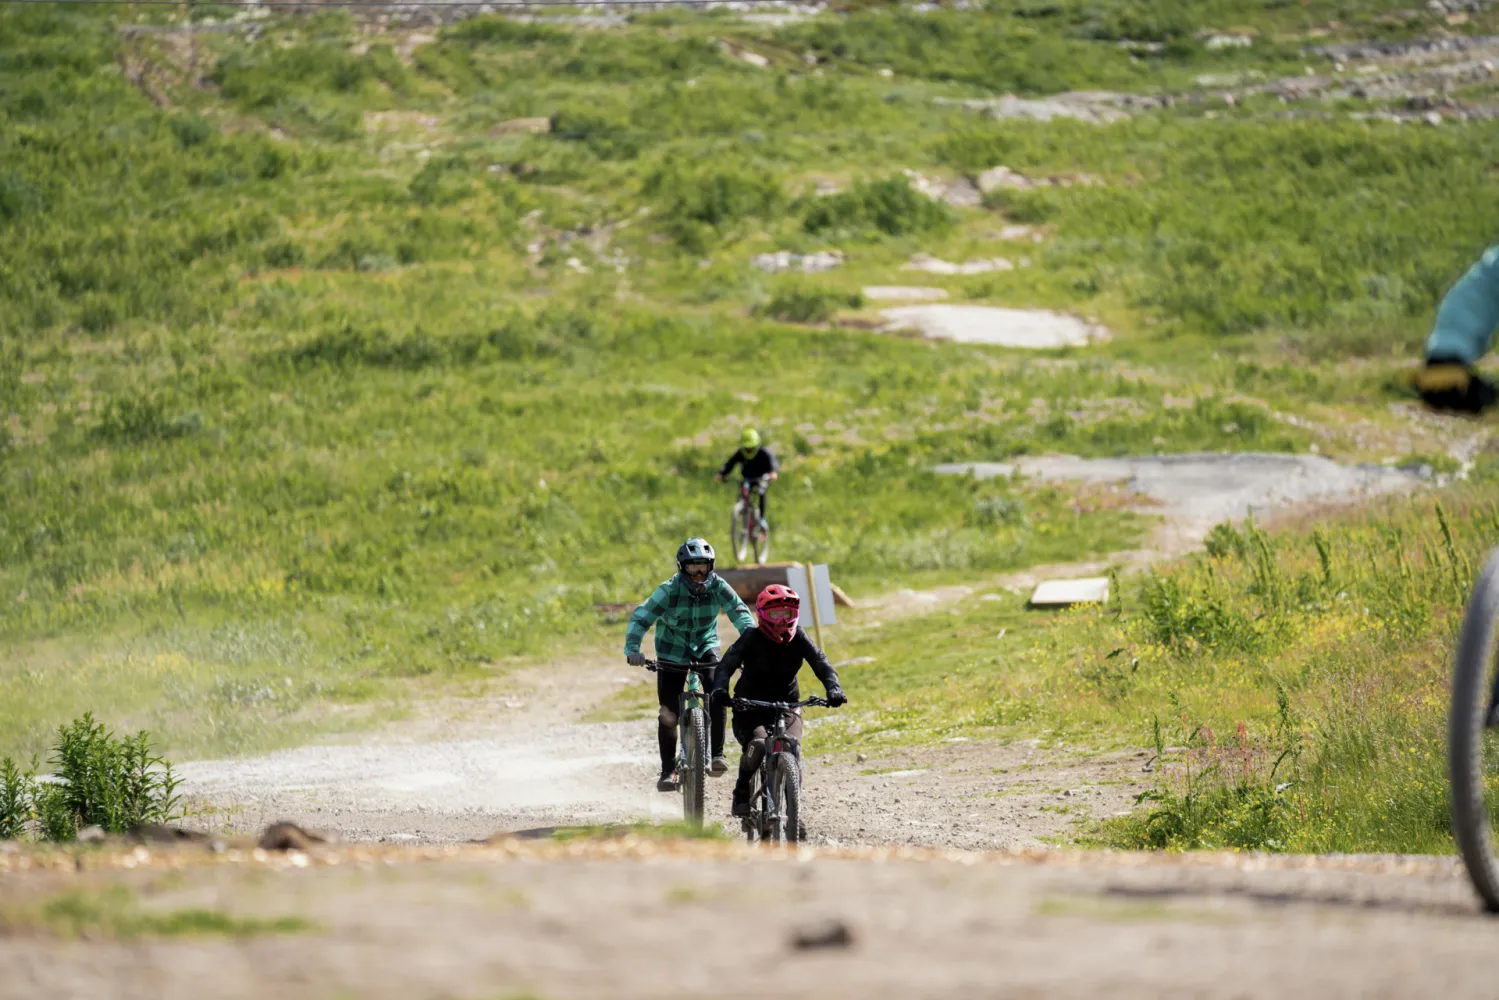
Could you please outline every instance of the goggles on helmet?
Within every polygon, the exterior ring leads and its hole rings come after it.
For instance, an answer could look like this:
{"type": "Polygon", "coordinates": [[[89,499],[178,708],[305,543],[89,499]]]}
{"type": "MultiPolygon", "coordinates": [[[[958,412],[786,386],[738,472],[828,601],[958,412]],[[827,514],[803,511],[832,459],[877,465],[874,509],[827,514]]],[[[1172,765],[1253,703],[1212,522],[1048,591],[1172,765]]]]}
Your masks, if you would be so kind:
{"type": "Polygon", "coordinates": [[[798,608],[790,606],[768,608],[761,612],[761,616],[770,622],[786,622],[798,618],[798,608]]]}
{"type": "Polygon", "coordinates": [[[694,577],[706,577],[711,569],[711,565],[707,562],[699,561],[682,563],[681,569],[686,575],[694,577]]]}

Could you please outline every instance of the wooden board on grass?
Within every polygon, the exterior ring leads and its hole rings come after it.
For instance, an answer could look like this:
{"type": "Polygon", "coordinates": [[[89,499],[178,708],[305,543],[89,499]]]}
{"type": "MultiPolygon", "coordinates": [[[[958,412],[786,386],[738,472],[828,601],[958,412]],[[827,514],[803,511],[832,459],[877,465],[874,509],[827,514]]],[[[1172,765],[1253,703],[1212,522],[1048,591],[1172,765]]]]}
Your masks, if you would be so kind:
{"type": "Polygon", "coordinates": [[[1082,604],[1107,602],[1110,582],[1107,577],[1066,580],[1052,580],[1039,583],[1029,601],[1030,607],[1062,607],[1082,604]]]}

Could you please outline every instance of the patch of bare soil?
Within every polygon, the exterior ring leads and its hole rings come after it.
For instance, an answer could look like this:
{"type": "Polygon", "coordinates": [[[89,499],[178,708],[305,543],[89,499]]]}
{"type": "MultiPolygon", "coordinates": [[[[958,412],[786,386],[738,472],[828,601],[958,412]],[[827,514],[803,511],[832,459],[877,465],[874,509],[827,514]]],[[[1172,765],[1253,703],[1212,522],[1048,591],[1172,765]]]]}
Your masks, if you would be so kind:
{"type": "MultiPolygon", "coordinates": [[[[846,754],[808,762],[804,793],[806,820],[813,843],[924,846],[958,849],[1015,849],[1067,841],[1079,826],[1130,810],[1136,795],[1150,783],[1140,768],[1149,755],[1142,749],[1093,755],[1043,747],[1034,739],[1005,744],[960,739],[930,747],[901,749],[886,756],[859,761],[846,754]]],[[[815,730],[807,745],[815,751],[815,730]]]]}
{"type": "Polygon", "coordinates": [[[1451,859],[1327,859],[1065,853],[981,854],[862,851],[778,851],[709,843],[655,842],[627,837],[567,844],[508,841],[485,847],[408,850],[347,847],[281,855],[168,851],[107,856],[24,870],[0,853],[0,997],[136,997],[160,1000],[357,997],[376,1000],[436,997],[665,998],[714,996],[815,998],[1010,997],[1387,997],[1492,995],[1492,931],[1451,859]],[[280,934],[159,936],[120,940],[107,922],[85,926],[81,939],[59,937],[45,903],[66,892],[86,901],[113,884],[133,889],[140,907],[162,915],[206,908],[238,919],[300,917],[311,929],[280,934]]]}

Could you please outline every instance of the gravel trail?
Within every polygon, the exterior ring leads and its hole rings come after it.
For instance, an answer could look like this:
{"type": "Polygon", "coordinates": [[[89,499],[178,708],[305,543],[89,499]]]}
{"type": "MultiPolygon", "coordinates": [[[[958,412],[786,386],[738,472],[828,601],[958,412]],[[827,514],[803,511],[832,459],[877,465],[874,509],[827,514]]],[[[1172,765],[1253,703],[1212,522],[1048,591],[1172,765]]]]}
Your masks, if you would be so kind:
{"type": "MultiPolygon", "coordinates": [[[[681,796],[655,791],[657,756],[654,720],[585,722],[589,693],[600,699],[623,681],[639,682],[608,663],[530,671],[514,680],[509,695],[467,703],[468,718],[453,722],[439,705],[422,721],[391,726],[360,743],[306,746],[252,758],[189,762],[177,768],[188,798],[231,831],[254,831],[280,819],[336,834],[344,840],[437,843],[479,840],[498,832],[550,827],[681,820],[681,796]]],[[[1101,756],[1041,748],[1032,740],[1008,744],[960,741],[919,749],[902,748],[861,760],[848,753],[818,758],[815,721],[807,736],[806,819],[814,843],[854,845],[907,845],[979,849],[1032,847],[1069,833],[1080,820],[1126,809],[1141,775],[1134,750],[1101,756]]],[[[733,831],[729,796],[738,750],[729,738],[730,774],[708,782],[707,815],[733,831]]]]}

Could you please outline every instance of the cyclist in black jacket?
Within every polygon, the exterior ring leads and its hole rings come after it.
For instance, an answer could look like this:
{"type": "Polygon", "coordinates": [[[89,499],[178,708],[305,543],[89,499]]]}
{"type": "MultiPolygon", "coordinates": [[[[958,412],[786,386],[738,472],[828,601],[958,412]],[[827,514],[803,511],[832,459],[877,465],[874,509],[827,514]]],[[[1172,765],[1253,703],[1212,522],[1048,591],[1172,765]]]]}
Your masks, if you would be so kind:
{"type": "Polygon", "coordinates": [[[761,531],[769,530],[766,520],[766,494],[768,483],[778,478],[779,464],[771,450],[762,445],[759,433],[753,428],[746,428],[741,435],[741,446],[729,457],[715,477],[719,481],[723,481],[735,467],[739,465],[741,479],[755,482],[758,495],[761,531]]]}
{"type": "MultiPolygon", "coordinates": [[[[830,706],[837,707],[847,703],[835,671],[824,654],[798,625],[800,598],[791,588],[774,583],[761,592],[756,602],[757,625],[744,631],[725,653],[715,676],[711,697],[715,706],[729,702],[729,679],[736,669],[743,669],[733,696],[752,700],[790,702],[801,700],[797,678],[801,665],[807,663],[824,686],[830,706]]],[[[738,776],[733,795],[733,815],[748,816],[750,781],[764,750],[767,733],[775,724],[775,710],[756,709],[734,710],[732,731],[742,750],[738,776]]],[[[804,726],[799,710],[788,714],[787,734],[800,741],[804,726]]]]}

